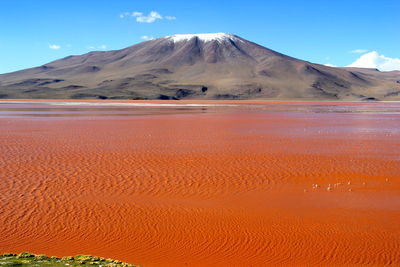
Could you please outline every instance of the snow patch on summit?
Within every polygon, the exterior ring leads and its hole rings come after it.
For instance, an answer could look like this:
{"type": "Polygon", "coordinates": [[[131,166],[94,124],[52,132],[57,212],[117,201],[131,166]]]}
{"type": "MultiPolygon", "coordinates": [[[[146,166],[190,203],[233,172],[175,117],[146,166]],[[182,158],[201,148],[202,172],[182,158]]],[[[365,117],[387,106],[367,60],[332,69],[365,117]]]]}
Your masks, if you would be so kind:
{"type": "Polygon", "coordinates": [[[216,41],[220,42],[226,40],[232,40],[234,41],[239,40],[237,37],[231,34],[223,33],[208,33],[204,34],[178,34],[170,36],[165,37],[171,39],[175,42],[186,41],[187,41],[195,37],[199,38],[202,41],[207,42],[212,41],[216,41]]]}

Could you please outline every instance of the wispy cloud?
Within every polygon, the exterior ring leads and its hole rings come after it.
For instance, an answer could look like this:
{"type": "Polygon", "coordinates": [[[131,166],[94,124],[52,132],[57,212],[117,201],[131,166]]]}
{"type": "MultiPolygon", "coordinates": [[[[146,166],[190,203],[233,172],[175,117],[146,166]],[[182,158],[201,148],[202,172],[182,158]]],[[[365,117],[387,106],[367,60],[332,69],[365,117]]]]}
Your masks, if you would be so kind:
{"type": "Polygon", "coordinates": [[[145,40],[152,40],[155,38],[151,36],[143,35],[145,36],[141,36],[140,39],[145,40]]]}
{"type": "Polygon", "coordinates": [[[61,49],[61,46],[59,45],[53,44],[49,44],[48,47],[53,50],[57,50],[61,49]]]}
{"type": "Polygon", "coordinates": [[[143,13],[141,12],[132,12],[132,14],[131,15],[135,17],[143,16],[143,13]]]}
{"type": "Polygon", "coordinates": [[[103,49],[107,49],[107,45],[103,45],[105,44],[98,46],[92,46],[86,47],[91,50],[98,49],[102,50],[103,49]]]}
{"type": "Polygon", "coordinates": [[[400,58],[392,58],[382,55],[375,51],[374,51],[367,53],[359,57],[356,61],[346,67],[351,67],[372,68],[376,68],[382,71],[385,71],[400,70],[400,58]]]}
{"type": "Polygon", "coordinates": [[[360,54],[368,52],[368,50],[366,49],[356,49],[349,52],[353,53],[360,54]]]}
{"type": "Polygon", "coordinates": [[[137,22],[146,23],[152,23],[158,19],[163,19],[163,18],[159,13],[155,11],[151,11],[147,16],[143,15],[136,15],[136,20],[137,22]]]}
{"type": "Polygon", "coordinates": [[[120,18],[124,18],[131,15],[130,14],[129,12],[123,12],[125,13],[121,13],[119,16],[120,18]]]}
{"type": "Polygon", "coordinates": [[[174,20],[177,18],[174,16],[163,16],[159,13],[155,11],[151,11],[148,15],[146,15],[142,12],[134,11],[136,12],[125,12],[120,14],[119,17],[122,18],[130,17],[134,17],[137,22],[142,23],[152,23],[156,21],[157,20],[164,20],[162,19],[169,20],[174,20]]]}

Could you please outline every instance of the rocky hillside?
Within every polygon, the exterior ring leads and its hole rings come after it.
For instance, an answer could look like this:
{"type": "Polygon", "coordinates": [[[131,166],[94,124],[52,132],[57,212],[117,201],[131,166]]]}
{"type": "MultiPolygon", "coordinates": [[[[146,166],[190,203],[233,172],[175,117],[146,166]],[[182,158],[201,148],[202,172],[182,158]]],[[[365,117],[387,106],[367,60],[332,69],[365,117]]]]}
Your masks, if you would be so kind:
{"type": "Polygon", "coordinates": [[[296,59],[279,53],[231,34],[217,33],[211,34],[177,35],[165,37],[140,43],[124,49],[112,51],[92,52],[83,55],[66,57],[38,67],[0,75],[0,98],[21,98],[88,99],[92,98],[105,99],[268,99],[348,100],[400,100],[400,72],[387,73],[369,70],[346,68],[333,68],[296,59]]]}

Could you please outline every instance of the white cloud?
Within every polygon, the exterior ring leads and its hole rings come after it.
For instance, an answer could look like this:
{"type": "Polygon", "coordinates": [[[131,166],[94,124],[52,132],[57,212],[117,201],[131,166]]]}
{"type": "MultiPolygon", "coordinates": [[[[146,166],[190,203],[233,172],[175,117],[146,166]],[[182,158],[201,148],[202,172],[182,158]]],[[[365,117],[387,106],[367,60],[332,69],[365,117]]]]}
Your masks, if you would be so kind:
{"type": "Polygon", "coordinates": [[[49,44],[49,48],[54,50],[58,50],[62,47],[59,45],[53,44],[49,44]]]}
{"type": "Polygon", "coordinates": [[[356,49],[349,52],[354,53],[358,53],[359,54],[368,52],[368,50],[366,49],[356,49]]]}
{"type": "Polygon", "coordinates": [[[121,13],[119,16],[120,18],[124,18],[131,15],[130,14],[129,12],[123,12],[125,13],[121,13]]]}
{"type": "Polygon", "coordinates": [[[332,67],[336,67],[338,66],[328,63],[323,65],[326,65],[324,66],[332,67]]]}
{"type": "Polygon", "coordinates": [[[98,46],[92,46],[86,47],[91,50],[98,49],[106,49],[107,47],[107,45],[103,45],[105,44],[98,46]]]}
{"type": "Polygon", "coordinates": [[[400,70],[400,58],[392,58],[381,55],[377,52],[376,51],[372,51],[372,52],[367,53],[359,57],[356,61],[346,67],[351,67],[372,68],[376,68],[382,71],[400,70]]]}
{"type": "Polygon", "coordinates": [[[137,22],[142,23],[152,23],[156,21],[157,20],[164,20],[162,19],[170,20],[174,20],[177,18],[173,16],[163,16],[159,13],[155,11],[151,11],[148,15],[144,15],[144,14],[145,13],[136,11],[134,12],[125,12],[120,14],[119,17],[122,18],[130,17],[134,17],[137,22]]]}
{"type": "Polygon", "coordinates": [[[145,40],[152,40],[155,38],[151,36],[143,35],[145,36],[141,36],[140,39],[145,40]]]}
{"type": "MultiPolygon", "coordinates": [[[[152,23],[158,19],[163,19],[163,18],[159,13],[155,11],[151,11],[147,16],[142,15],[144,14],[138,15],[132,15],[136,17],[136,21],[138,22],[145,23],[152,23]]],[[[141,13],[139,12],[138,12],[136,13],[141,13]]]]}
{"type": "Polygon", "coordinates": [[[141,16],[144,14],[141,12],[132,12],[131,15],[135,17],[141,16]]]}

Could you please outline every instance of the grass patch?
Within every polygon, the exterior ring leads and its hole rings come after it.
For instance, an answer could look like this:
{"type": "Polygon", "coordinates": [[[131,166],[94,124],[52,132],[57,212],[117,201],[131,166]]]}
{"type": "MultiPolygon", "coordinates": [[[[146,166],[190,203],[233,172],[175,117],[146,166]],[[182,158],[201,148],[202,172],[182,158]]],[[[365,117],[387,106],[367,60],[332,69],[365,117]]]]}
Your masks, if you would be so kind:
{"type": "Polygon", "coordinates": [[[37,255],[26,252],[22,252],[18,254],[8,253],[0,254],[0,267],[23,266],[35,266],[39,267],[46,266],[56,266],[54,267],[63,266],[111,266],[136,267],[136,265],[125,263],[117,260],[109,259],[88,255],[83,255],[69,256],[60,258],[52,256],[52,257],[42,254],[37,255]]]}

